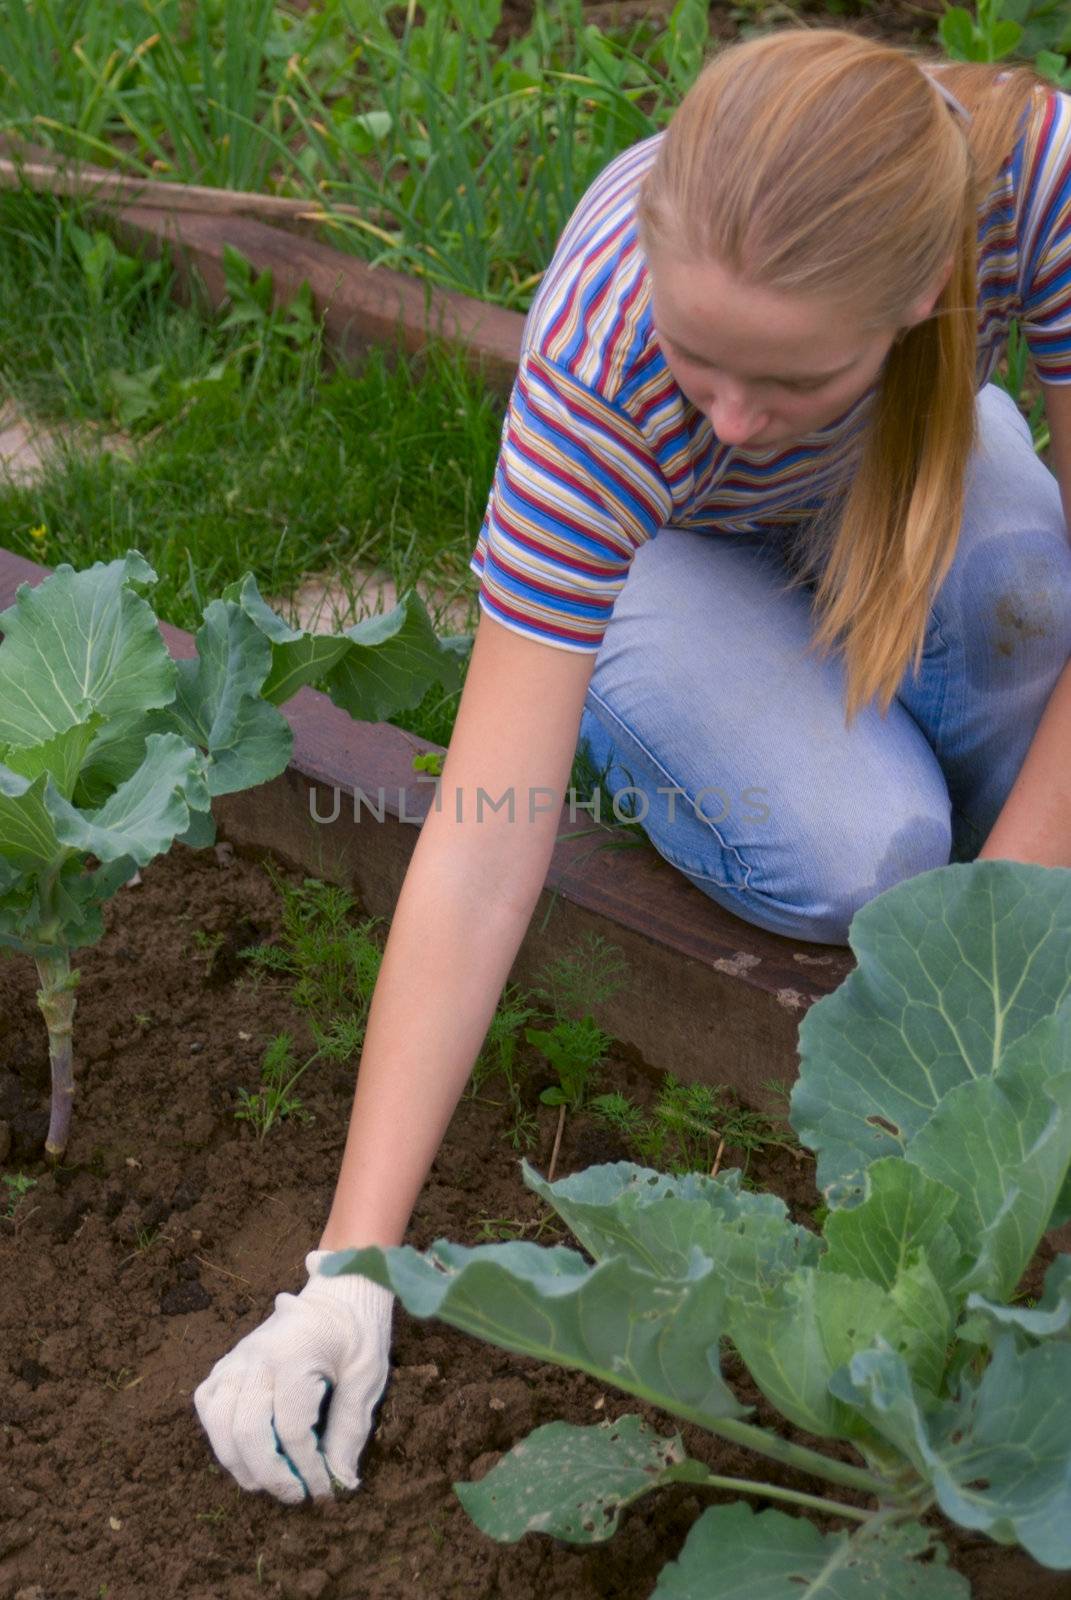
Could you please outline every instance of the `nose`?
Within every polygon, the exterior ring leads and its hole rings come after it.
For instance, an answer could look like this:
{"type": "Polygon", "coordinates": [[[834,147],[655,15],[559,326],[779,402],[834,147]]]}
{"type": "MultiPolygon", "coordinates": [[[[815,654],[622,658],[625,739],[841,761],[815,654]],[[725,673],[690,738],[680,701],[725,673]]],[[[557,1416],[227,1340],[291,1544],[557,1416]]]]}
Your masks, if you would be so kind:
{"type": "Polygon", "coordinates": [[[717,438],[727,444],[743,445],[760,433],[767,424],[767,416],[752,405],[741,399],[727,397],[712,402],[708,409],[709,420],[717,438]]]}

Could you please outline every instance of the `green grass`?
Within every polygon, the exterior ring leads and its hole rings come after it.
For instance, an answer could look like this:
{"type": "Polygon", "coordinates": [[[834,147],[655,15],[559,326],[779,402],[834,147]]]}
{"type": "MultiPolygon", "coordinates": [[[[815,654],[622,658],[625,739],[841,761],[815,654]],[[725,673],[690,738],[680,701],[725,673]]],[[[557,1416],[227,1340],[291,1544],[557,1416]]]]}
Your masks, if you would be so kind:
{"type": "MultiPolygon", "coordinates": [[[[345,588],[350,564],[386,570],[399,590],[417,585],[441,633],[459,631],[442,616],[452,597],[467,599],[474,627],[476,581],[468,569],[495,466],[503,404],[446,349],[430,348],[419,364],[392,363],[377,351],[357,374],[325,361],[320,330],[309,315],[265,311],[236,267],[229,316],[177,305],[168,294],[170,268],[117,253],[85,214],[25,191],[0,194],[0,389],[40,418],[128,432],[135,442],[133,457],[76,443],[58,450],[41,479],[25,487],[0,482],[0,545],[36,559],[82,566],[139,547],[161,575],[156,599],[161,616],[182,627],[196,627],[203,602],[244,571],[253,570],[264,594],[286,598],[308,573],[337,575],[345,588]]],[[[446,744],[457,697],[434,692],[407,726],[446,744]]]]}
{"type": "MultiPolygon", "coordinates": [[[[664,15],[619,20],[608,32],[592,24],[581,0],[536,0],[526,35],[502,28],[503,0],[320,0],[316,6],[253,0],[0,0],[0,129],[133,175],[306,197],[330,210],[329,237],[346,250],[519,309],[526,308],[565,223],[587,185],[617,152],[665,126],[711,47],[709,0],[678,0],[664,15]]],[[[955,57],[991,60],[1014,52],[1066,89],[1071,35],[1065,0],[979,0],[974,12],[952,7],[941,20],[917,9],[916,38],[955,57]]],[[[742,0],[720,16],[744,37],[783,21],[794,9],[742,0]]],[[[872,12],[877,0],[826,0],[826,9],[838,23],[872,12]]]]}
{"type": "Polygon", "coordinates": [[[295,195],[362,208],[359,219],[334,213],[331,236],[345,248],[505,304],[526,307],[562,227],[587,184],[615,153],[664,124],[698,69],[708,30],[707,0],[679,0],[668,18],[635,22],[612,37],[589,25],[581,0],[537,0],[528,35],[492,43],[502,18],[502,0],[332,0],[304,8],[262,0],[208,0],[192,7],[168,0],[0,0],[0,128],[127,173],[295,195]]]}

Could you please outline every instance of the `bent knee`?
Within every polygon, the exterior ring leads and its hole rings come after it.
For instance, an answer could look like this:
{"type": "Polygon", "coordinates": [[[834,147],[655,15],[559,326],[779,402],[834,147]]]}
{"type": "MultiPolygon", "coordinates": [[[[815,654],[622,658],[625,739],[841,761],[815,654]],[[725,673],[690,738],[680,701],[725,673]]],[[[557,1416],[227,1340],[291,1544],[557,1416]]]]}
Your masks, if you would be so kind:
{"type": "Polygon", "coordinates": [[[749,874],[747,892],[782,924],[779,929],[789,936],[813,942],[847,943],[851,921],[864,905],[901,882],[949,863],[952,849],[951,805],[940,809],[928,808],[903,816],[894,827],[884,829],[876,825],[867,830],[797,840],[789,882],[773,882],[760,871],[749,874]]]}

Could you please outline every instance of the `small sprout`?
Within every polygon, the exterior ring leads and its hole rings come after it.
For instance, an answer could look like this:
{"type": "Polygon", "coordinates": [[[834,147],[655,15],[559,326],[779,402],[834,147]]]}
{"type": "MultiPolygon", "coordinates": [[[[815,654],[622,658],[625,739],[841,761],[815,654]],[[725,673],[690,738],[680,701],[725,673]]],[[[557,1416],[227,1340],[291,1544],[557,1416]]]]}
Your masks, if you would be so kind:
{"type": "Polygon", "coordinates": [[[14,1220],[24,1199],[31,1189],[36,1186],[38,1180],[25,1173],[3,1173],[3,1181],[8,1190],[7,1205],[3,1215],[6,1220],[14,1220]]]}

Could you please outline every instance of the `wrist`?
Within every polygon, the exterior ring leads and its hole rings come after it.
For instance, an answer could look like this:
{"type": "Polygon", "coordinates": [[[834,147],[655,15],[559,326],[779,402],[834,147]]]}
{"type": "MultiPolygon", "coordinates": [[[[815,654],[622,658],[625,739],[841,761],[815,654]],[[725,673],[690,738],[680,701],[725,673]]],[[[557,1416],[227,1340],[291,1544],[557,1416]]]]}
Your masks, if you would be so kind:
{"type": "Polygon", "coordinates": [[[394,1300],[393,1292],[357,1273],[332,1274],[323,1271],[324,1263],[339,1252],[321,1249],[307,1253],[304,1264],[308,1275],[307,1289],[312,1285],[329,1287],[332,1296],[345,1300],[346,1304],[361,1313],[377,1320],[389,1320],[394,1300]]]}

